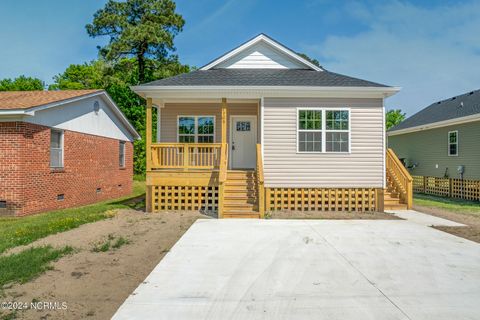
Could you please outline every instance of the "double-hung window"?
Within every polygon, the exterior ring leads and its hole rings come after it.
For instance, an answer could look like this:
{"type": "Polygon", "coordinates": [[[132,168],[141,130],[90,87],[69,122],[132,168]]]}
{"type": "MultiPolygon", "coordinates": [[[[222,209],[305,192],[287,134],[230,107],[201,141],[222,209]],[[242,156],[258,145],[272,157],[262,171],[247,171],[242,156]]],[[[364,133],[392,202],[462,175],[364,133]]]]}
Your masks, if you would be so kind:
{"type": "Polygon", "coordinates": [[[298,152],[322,152],[322,118],[322,110],[298,110],[298,152]]]}
{"type": "Polygon", "coordinates": [[[311,152],[316,153],[324,152],[329,153],[337,152],[344,153],[350,152],[350,113],[348,109],[330,109],[326,108],[310,109],[300,109],[297,110],[297,151],[303,153],[311,152]]]}
{"type": "Polygon", "coordinates": [[[215,128],[215,116],[178,116],[178,142],[183,143],[213,143],[215,139],[214,140],[215,128]]]}
{"type": "Polygon", "coordinates": [[[458,156],[458,131],[452,131],[448,132],[448,155],[451,156],[458,156]]]}
{"type": "Polygon", "coordinates": [[[326,152],[349,152],[349,111],[345,110],[325,110],[326,116],[326,152]]]}
{"type": "Polygon", "coordinates": [[[64,142],[64,134],[62,130],[51,129],[50,146],[50,167],[55,168],[63,168],[64,164],[63,165],[64,142]]]}

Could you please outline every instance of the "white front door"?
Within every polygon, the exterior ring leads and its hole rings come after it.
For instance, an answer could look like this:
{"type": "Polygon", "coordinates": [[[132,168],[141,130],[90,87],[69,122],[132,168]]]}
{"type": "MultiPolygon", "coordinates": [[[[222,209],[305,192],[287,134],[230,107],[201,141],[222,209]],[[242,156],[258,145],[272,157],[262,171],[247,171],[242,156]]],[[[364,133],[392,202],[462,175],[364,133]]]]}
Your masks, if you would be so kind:
{"type": "Polygon", "coordinates": [[[230,131],[230,155],[229,153],[231,168],[234,169],[248,169],[256,167],[256,153],[257,131],[257,120],[256,116],[231,116],[230,131]]]}

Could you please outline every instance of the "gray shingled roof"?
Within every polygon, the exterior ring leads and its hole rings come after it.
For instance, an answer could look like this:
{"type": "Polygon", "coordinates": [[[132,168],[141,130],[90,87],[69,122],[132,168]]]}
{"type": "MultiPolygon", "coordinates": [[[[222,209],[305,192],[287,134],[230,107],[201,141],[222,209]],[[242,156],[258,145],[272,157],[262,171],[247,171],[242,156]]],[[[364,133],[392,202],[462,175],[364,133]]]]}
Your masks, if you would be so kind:
{"type": "Polygon", "coordinates": [[[198,70],[183,74],[143,84],[145,86],[309,86],[332,87],[336,86],[345,87],[388,87],[388,86],[335,73],[327,71],[317,71],[305,69],[211,69],[209,70],[198,70]]]}
{"type": "Polygon", "coordinates": [[[389,132],[410,128],[446,120],[448,120],[468,116],[476,114],[480,114],[480,90],[476,90],[454,97],[444,100],[436,102],[408,118],[396,126],[389,130],[389,132]]]}

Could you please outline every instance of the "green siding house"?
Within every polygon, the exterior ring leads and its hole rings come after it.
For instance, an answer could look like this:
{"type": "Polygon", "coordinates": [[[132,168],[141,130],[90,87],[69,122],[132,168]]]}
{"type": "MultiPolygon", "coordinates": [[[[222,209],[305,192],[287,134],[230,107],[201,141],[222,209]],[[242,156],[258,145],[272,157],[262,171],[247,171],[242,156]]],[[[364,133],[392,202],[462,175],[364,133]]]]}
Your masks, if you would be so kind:
{"type": "Polygon", "coordinates": [[[407,119],[387,132],[388,145],[406,165],[412,175],[472,179],[480,180],[480,89],[456,97],[436,102],[407,119]]]}

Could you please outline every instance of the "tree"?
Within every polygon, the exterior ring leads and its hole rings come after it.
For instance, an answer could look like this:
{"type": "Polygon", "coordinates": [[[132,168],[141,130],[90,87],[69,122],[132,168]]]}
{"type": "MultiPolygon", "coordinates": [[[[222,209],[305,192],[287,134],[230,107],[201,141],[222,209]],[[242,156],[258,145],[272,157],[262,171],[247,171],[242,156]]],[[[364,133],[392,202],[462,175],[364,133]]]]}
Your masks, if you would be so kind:
{"type": "Polygon", "coordinates": [[[387,130],[397,125],[407,118],[405,113],[402,113],[401,109],[391,109],[393,110],[389,110],[386,114],[386,128],[387,130]]]}
{"type": "MultiPolygon", "coordinates": [[[[126,116],[142,137],[142,140],[134,141],[134,170],[136,174],[143,174],[145,171],[145,109],[145,101],[130,89],[130,85],[138,83],[138,77],[137,64],[134,58],[124,58],[114,62],[108,62],[102,59],[82,64],[73,64],[66,68],[64,72],[54,77],[55,83],[49,86],[49,90],[56,89],[105,89],[126,116]]],[[[148,67],[145,76],[147,81],[151,81],[175,75],[181,73],[188,72],[190,69],[188,65],[182,65],[176,56],[171,56],[170,58],[161,60],[146,59],[145,63],[148,67]]],[[[156,132],[156,126],[153,127],[154,137],[156,132]]],[[[156,114],[154,114],[154,121],[156,121],[156,114]]]]}
{"type": "Polygon", "coordinates": [[[38,78],[28,77],[22,75],[12,80],[8,78],[0,80],[0,91],[20,91],[39,90],[43,90],[45,86],[44,82],[38,78]]]}
{"type": "Polygon", "coordinates": [[[133,0],[119,1],[109,0],[103,9],[97,11],[91,24],[86,25],[87,32],[91,37],[110,36],[109,44],[99,48],[101,56],[108,61],[116,60],[127,57],[135,59],[137,64],[138,78],[138,83],[143,83],[146,79],[146,70],[149,66],[147,59],[152,58],[159,60],[169,59],[169,54],[175,50],[173,39],[182,30],[185,23],[181,15],[175,12],[176,4],[171,0],[133,0]]]}
{"type": "Polygon", "coordinates": [[[322,66],[321,66],[319,61],[317,59],[309,57],[309,56],[304,53],[297,53],[298,55],[306,60],[319,67],[322,68],[322,66]]]}

